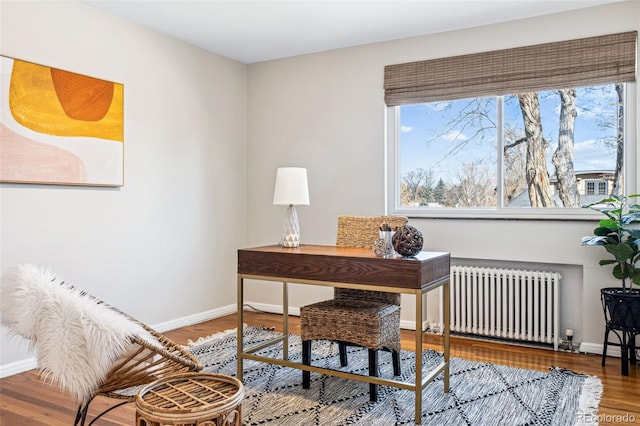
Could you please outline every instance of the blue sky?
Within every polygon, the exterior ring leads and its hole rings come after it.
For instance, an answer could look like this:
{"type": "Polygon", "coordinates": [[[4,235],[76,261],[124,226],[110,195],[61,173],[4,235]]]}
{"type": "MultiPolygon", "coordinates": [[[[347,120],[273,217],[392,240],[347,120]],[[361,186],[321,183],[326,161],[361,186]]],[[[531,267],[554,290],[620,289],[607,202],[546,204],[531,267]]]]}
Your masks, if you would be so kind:
{"type": "MultiPolygon", "coordinates": [[[[401,107],[401,155],[400,162],[402,175],[419,168],[432,170],[437,180],[440,176],[446,182],[453,182],[464,162],[482,160],[486,164],[494,167],[496,156],[496,131],[485,131],[485,140],[470,140],[477,127],[445,129],[446,123],[451,122],[462,106],[468,104],[467,100],[451,102],[443,102],[401,107]],[[452,153],[452,148],[465,141],[464,149],[457,153],[452,153]]],[[[574,167],[575,171],[613,169],[615,162],[615,150],[606,148],[598,140],[607,135],[615,135],[614,129],[604,130],[597,125],[596,119],[608,116],[614,117],[617,97],[613,85],[606,85],[588,90],[578,89],[576,104],[578,112],[575,124],[574,147],[574,167]]],[[[548,154],[549,158],[549,171],[553,174],[554,170],[550,159],[558,139],[559,96],[555,91],[544,92],[539,95],[543,128],[543,132],[552,147],[548,154]]],[[[515,127],[523,134],[523,121],[517,99],[505,97],[504,115],[506,124],[515,127]]],[[[495,116],[483,122],[485,126],[493,125],[490,121],[495,121],[495,116]]]]}

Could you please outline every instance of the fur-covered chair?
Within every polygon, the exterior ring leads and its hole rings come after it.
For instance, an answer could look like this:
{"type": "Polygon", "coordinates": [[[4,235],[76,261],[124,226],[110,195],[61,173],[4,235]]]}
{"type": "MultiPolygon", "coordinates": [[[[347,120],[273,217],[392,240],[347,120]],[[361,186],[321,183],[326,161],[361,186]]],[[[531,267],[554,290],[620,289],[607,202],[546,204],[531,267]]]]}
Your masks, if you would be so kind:
{"type": "Polygon", "coordinates": [[[7,268],[0,278],[0,305],[1,323],[7,327],[10,333],[26,338],[37,354],[38,368],[44,380],[57,386],[77,399],[79,406],[74,425],[84,425],[90,403],[98,394],[124,400],[96,416],[90,424],[108,411],[135,399],[136,387],[175,373],[202,370],[202,364],[190,353],[164,336],[124,313],[64,281],[49,269],[27,264],[7,268]]]}

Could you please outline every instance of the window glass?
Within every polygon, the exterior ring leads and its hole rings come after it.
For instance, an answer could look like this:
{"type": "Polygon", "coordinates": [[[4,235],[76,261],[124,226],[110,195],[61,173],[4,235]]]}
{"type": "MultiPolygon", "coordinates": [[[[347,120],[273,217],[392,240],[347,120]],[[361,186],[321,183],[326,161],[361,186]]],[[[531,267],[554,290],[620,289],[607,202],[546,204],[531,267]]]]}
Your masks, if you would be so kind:
{"type": "Polygon", "coordinates": [[[393,177],[395,211],[410,209],[414,211],[473,210],[523,210],[576,209],[610,194],[624,193],[624,118],[625,108],[623,83],[598,86],[584,87],[491,97],[398,106],[395,113],[396,156],[393,177]]]}
{"type": "Polygon", "coordinates": [[[402,206],[455,207],[496,207],[496,167],[497,161],[496,140],[496,98],[481,98],[403,106],[400,111],[401,123],[400,127],[401,201],[402,206]]]}

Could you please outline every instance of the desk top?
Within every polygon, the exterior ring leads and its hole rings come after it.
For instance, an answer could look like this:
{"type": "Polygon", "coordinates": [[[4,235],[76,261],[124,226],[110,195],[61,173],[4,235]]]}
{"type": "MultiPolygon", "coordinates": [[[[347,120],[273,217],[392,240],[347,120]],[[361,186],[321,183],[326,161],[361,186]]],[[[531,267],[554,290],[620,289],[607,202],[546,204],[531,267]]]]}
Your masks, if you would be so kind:
{"type": "Polygon", "coordinates": [[[445,252],[422,252],[411,258],[396,257],[392,258],[375,257],[371,248],[360,248],[314,245],[301,245],[296,248],[287,248],[275,245],[238,250],[238,274],[285,278],[293,280],[309,280],[374,285],[412,289],[422,289],[449,276],[450,270],[450,254],[445,252]]]}

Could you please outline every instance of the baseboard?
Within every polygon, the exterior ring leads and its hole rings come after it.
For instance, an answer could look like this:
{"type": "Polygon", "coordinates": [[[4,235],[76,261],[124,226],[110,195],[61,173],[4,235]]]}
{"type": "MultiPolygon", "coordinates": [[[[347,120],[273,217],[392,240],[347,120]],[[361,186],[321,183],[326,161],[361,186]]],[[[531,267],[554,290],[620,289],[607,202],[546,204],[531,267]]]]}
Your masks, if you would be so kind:
{"type": "Polygon", "coordinates": [[[33,369],[37,367],[37,362],[36,357],[31,357],[26,359],[17,361],[2,365],[0,365],[0,378],[7,377],[33,369]]]}
{"type": "MultiPolygon", "coordinates": [[[[412,330],[416,331],[416,322],[414,321],[402,320],[400,322],[400,327],[401,329],[412,330]]],[[[429,327],[429,323],[428,321],[424,321],[421,329],[424,333],[429,327]]]]}
{"type": "Polygon", "coordinates": [[[237,309],[236,304],[235,304],[187,316],[162,323],[153,325],[152,328],[161,333],[177,329],[183,327],[204,322],[213,319],[235,313],[237,309]]]}
{"type": "MultiPolygon", "coordinates": [[[[234,304],[223,307],[183,317],[150,326],[155,330],[162,333],[183,327],[204,322],[213,319],[235,313],[238,307],[234,304]]],[[[27,371],[37,367],[37,361],[36,357],[32,357],[6,364],[0,365],[0,378],[6,377],[27,371]]]]}
{"type": "MultiPolygon", "coordinates": [[[[579,349],[580,352],[589,353],[600,355],[602,355],[604,347],[603,344],[594,343],[586,342],[581,342],[579,349]]],[[[620,358],[621,356],[621,352],[620,347],[612,346],[607,346],[607,356],[617,357],[620,358]]]]}
{"type": "MultiPolygon", "coordinates": [[[[245,310],[251,310],[261,312],[271,313],[278,314],[282,314],[283,310],[281,305],[275,305],[259,303],[249,302],[245,302],[244,307],[245,310]]],[[[288,307],[288,314],[294,316],[300,316],[300,309],[297,307],[288,307]]]]}

